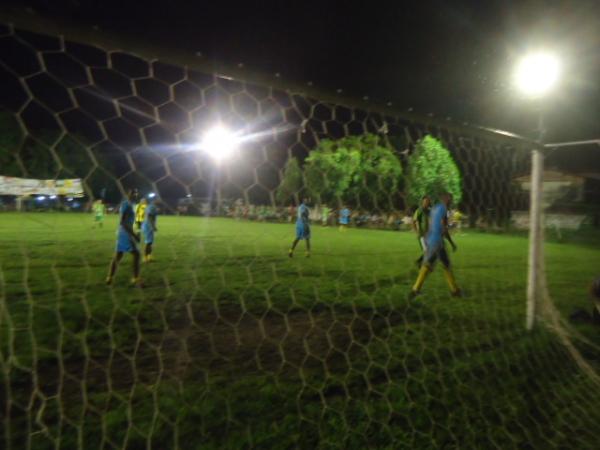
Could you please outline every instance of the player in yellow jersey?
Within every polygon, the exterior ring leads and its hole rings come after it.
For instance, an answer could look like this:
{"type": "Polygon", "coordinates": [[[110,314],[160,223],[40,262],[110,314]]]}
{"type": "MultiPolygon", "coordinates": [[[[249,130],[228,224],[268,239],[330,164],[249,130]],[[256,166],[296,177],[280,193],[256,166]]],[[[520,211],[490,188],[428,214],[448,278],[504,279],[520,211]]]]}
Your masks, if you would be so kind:
{"type": "Polygon", "coordinates": [[[142,198],[139,203],[135,206],[135,224],[138,231],[140,231],[143,223],[145,219],[145,213],[147,205],[147,201],[146,198],[142,198]]]}

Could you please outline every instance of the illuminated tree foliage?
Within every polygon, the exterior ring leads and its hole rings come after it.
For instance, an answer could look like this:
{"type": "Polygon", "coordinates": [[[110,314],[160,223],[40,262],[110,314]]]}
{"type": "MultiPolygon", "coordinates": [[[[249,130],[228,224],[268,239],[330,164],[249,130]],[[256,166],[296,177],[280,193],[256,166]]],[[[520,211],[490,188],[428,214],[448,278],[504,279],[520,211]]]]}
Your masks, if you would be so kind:
{"type": "Polygon", "coordinates": [[[297,159],[291,156],[288,160],[284,169],[282,181],[276,192],[276,199],[279,204],[287,204],[290,202],[299,200],[298,196],[300,196],[303,185],[303,174],[297,159]]]}
{"type": "Polygon", "coordinates": [[[304,170],[307,190],[315,202],[336,205],[347,204],[354,207],[376,210],[391,210],[397,205],[400,191],[402,187],[402,168],[401,163],[394,150],[378,136],[372,133],[359,136],[350,136],[337,140],[323,140],[305,161],[304,170]]]}
{"type": "Polygon", "coordinates": [[[459,204],[462,198],[462,184],[460,172],[450,153],[440,141],[430,135],[426,136],[418,142],[408,161],[408,168],[406,180],[407,187],[406,194],[409,205],[416,205],[424,195],[429,195],[435,200],[444,192],[449,192],[453,195],[454,203],[459,204]]]}

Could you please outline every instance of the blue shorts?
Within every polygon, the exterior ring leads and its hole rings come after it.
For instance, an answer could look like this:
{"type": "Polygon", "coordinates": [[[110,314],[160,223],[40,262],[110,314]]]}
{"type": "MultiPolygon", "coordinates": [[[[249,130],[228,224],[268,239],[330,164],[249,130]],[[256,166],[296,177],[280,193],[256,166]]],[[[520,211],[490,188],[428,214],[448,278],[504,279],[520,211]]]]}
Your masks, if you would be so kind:
{"type": "Polygon", "coordinates": [[[132,237],[125,231],[119,229],[118,233],[117,238],[116,252],[127,252],[134,253],[138,252],[138,249],[136,243],[132,237]]]}
{"type": "Polygon", "coordinates": [[[144,236],[145,244],[152,244],[154,240],[154,231],[151,226],[148,225],[148,226],[144,224],[142,227],[143,234],[144,236]]]}
{"type": "Polygon", "coordinates": [[[309,225],[301,222],[297,222],[299,223],[296,223],[296,239],[310,239],[311,236],[310,227],[309,225]]]}
{"type": "Polygon", "coordinates": [[[438,258],[439,258],[443,265],[448,268],[450,267],[450,260],[443,241],[441,240],[433,240],[427,242],[424,258],[424,263],[430,267],[432,267],[438,258]]]}
{"type": "Polygon", "coordinates": [[[343,225],[348,225],[349,223],[349,218],[341,218],[340,220],[340,224],[343,225]]]}

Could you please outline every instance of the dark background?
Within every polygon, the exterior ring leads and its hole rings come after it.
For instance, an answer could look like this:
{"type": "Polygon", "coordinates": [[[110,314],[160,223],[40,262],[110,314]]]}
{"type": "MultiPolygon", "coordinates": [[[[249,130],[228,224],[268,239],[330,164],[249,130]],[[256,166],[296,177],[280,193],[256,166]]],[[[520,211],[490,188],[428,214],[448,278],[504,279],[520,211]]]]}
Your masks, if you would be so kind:
{"type": "Polygon", "coordinates": [[[580,140],[600,137],[600,92],[597,81],[600,77],[600,1],[479,1],[365,2],[312,1],[248,2],[169,1],[53,0],[49,1],[8,1],[6,7],[21,10],[28,8],[34,14],[75,24],[80,27],[99,27],[99,32],[124,36],[134,36],[151,44],[200,52],[203,58],[244,66],[265,74],[280,73],[283,80],[305,83],[311,81],[315,87],[333,91],[341,88],[345,95],[392,103],[397,107],[511,131],[535,137],[534,105],[520,97],[510,85],[511,71],[519,55],[533,48],[549,48],[559,53],[565,67],[560,87],[545,102],[549,141],[580,140]]]}

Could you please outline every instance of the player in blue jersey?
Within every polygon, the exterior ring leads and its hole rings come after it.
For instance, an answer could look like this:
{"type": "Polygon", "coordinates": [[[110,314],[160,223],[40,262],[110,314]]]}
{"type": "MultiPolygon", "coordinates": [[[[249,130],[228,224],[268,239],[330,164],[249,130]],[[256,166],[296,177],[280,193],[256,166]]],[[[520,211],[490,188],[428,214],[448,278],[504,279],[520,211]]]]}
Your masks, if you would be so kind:
{"type": "Polygon", "coordinates": [[[453,296],[460,296],[461,292],[456,282],[450,267],[450,261],[444,243],[444,239],[448,241],[455,252],[457,248],[450,235],[448,229],[448,210],[452,201],[452,196],[449,192],[441,195],[441,201],[434,206],[431,210],[429,222],[429,228],[425,240],[426,248],[422,266],[417,279],[412,289],[410,296],[413,297],[419,294],[421,289],[428,274],[432,271],[435,262],[439,257],[444,267],[444,275],[449,286],[453,296]]]}
{"type": "Polygon", "coordinates": [[[344,207],[340,212],[339,219],[340,227],[340,231],[345,231],[347,227],[350,223],[351,212],[348,208],[344,206],[344,207]]]}
{"type": "Polygon", "coordinates": [[[117,241],[115,254],[111,262],[108,275],[106,280],[106,284],[111,284],[113,280],[116,270],[125,252],[131,253],[133,257],[133,276],[131,283],[137,286],[140,282],[139,274],[140,270],[140,254],[136,244],[140,241],[140,235],[134,232],[133,227],[135,221],[134,204],[138,198],[138,193],[137,189],[131,189],[127,191],[126,198],[121,204],[119,212],[120,218],[119,227],[117,233],[117,241]]]}
{"type": "Polygon", "coordinates": [[[296,238],[293,242],[292,246],[289,250],[289,258],[293,257],[293,253],[297,245],[300,240],[305,240],[306,244],[306,257],[310,257],[310,243],[311,233],[309,219],[309,215],[310,211],[306,204],[308,203],[308,199],[304,198],[301,204],[297,209],[296,232],[296,238]]]}
{"type": "Polygon", "coordinates": [[[158,231],[156,224],[158,212],[155,203],[152,198],[149,198],[147,206],[145,209],[145,213],[144,220],[141,226],[144,237],[145,248],[144,251],[144,262],[151,262],[153,259],[152,253],[154,240],[154,234],[158,231]]]}

